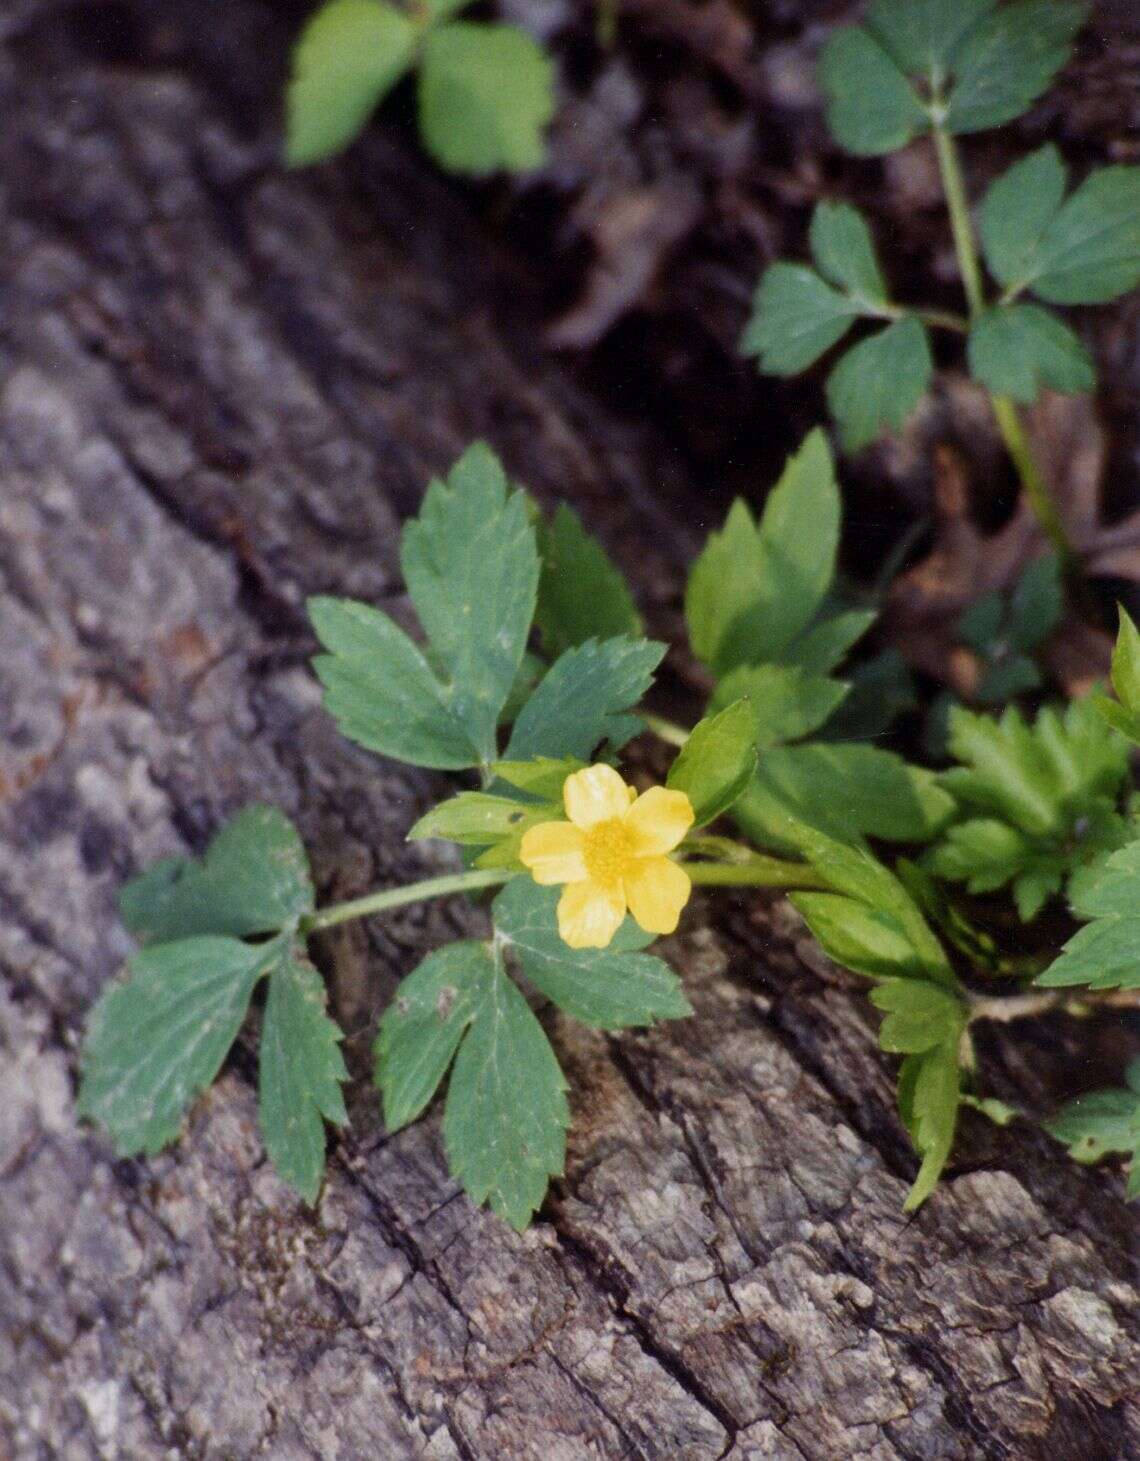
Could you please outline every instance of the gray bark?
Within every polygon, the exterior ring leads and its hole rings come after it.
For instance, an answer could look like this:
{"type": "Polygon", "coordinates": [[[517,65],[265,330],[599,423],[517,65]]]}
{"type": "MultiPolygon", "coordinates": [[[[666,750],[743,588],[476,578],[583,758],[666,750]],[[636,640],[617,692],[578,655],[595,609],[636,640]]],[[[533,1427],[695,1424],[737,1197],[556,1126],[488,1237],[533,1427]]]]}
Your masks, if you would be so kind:
{"type": "Polygon", "coordinates": [[[239,1],[196,5],[191,36],[177,6],[154,3],[119,52],[87,48],[81,7],[9,5],[0,75],[3,306],[0,351],[0,1456],[43,1457],[504,1458],[979,1458],[1140,1456],[1137,1243],[1116,1174],[1075,1168],[1027,1123],[998,1134],[968,1119],[947,1181],[914,1219],[899,1212],[914,1167],[858,982],[825,964],[782,901],[763,895],[698,902],[666,950],[698,1009],[693,1021],[613,1039],[547,1020],[573,1089],[568,1171],[525,1236],[472,1207],[446,1175],[436,1112],[394,1138],[384,1132],[368,1082],[370,1033],[397,980],[442,941],[481,926],[479,910],[447,902],[329,935],[315,949],[348,1036],[353,1127],[335,1141],[320,1207],[310,1212],[276,1180],[258,1141],[251,1046],[241,1045],[173,1151],[153,1161],[115,1161],[104,1138],[74,1121],[75,1057],[86,1011],[130,949],[114,905],[123,878],[165,852],[200,849],[219,822],[256,799],[280,806],[301,826],[325,900],[439,871],[446,855],[403,840],[443,782],[347,746],[320,709],[301,604],[310,591],[350,592],[405,615],[396,566],[397,525],[433,472],[482,434],[541,497],[570,496],[629,565],[650,618],[666,629],[693,531],[682,520],[683,483],[650,437],[621,423],[540,352],[529,302],[449,190],[378,132],[351,164],[293,178],[276,168],[268,97],[293,17],[239,1]]]}

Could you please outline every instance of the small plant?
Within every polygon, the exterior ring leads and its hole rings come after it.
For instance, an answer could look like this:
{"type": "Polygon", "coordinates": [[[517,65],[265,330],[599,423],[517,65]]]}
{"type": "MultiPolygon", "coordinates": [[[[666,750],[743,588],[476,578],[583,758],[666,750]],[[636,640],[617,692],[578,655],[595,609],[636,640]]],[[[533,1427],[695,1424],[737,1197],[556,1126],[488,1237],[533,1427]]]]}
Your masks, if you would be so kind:
{"type": "Polygon", "coordinates": [[[856,451],[884,431],[901,427],[928,387],[934,370],[928,330],[940,328],[965,337],[969,373],[988,391],[997,423],[1038,519],[1067,568],[1073,558],[1061,521],[1028,445],[1015,403],[1031,403],[1042,386],[1069,393],[1093,390],[1096,376],[1091,358],[1075,332],[1048,305],[1098,304],[1118,297],[1140,282],[1140,167],[1114,166],[1096,170],[1066,197],[1067,170],[1055,146],[1046,145],[1014,165],[991,185],[981,203],[978,219],[982,251],[995,287],[987,294],[955,138],[1009,122],[1029,109],[1065,63],[1085,10],[1068,0],[967,0],[872,0],[865,23],[836,30],[823,50],[819,71],[830,129],[840,145],[858,156],[882,156],[928,134],[934,142],[966,304],[966,316],[895,302],[888,290],[865,218],[849,203],[820,202],[811,217],[809,244],[814,267],[780,261],[769,266],[760,282],[741,347],[768,373],[793,377],[812,365],[862,320],[884,325],[843,353],[827,377],[826,396],[845,448],[856,451]]]}
{"type": "Polygon", "coordinates": [[[514,25],[454,19],[471,0],[414,0],[403,6],[383,0],[328,0],[307,23],[295,47],[287,99],[286,156],[294,167],[316,162],[345,148],[358,134],[372,112],[403,76],[416,71],[419,126],[424,144],[443,168],[455,172],[481,176],[498,170],[519,171],[537,167],[543,159],[543,132],[554,111],[553,65],[543,51],[526,33],[514,25]]]}
{"type": "MultiPolygon", "coordinates": [[[[381,611],[348,599],[311,600],[326,706],[347,738],[376,753],[475,779],[424,813],[408,836],[455,843],[457,870],[319,909],[299,835],[276,809],[248,808],[219,831],[201,859],[162,860],[122,890],[122,916],[141,948],[91,1013],[78,1109],[107,1127],[120,1154],[154,1153],[177,1138],[190,1103],[216,1076],[259,988],[265,991],[260,1030],[260,1111],[266,1148],[280,1175],[311,1203],[319,1196],[328,1123],[346,1122],[340,1037],[307,944],[328,927],[430,898],[493,892],[487,938],[463,939],[431,953],[400,985],[379,1024],[374,1075],[390,1131],[419,1117],[447,1077],[442,1134],[452,1172],[471,1196],[522,1229],[563,1166],[570,1107],[556,1053],[523,988],[584,1024],[613,1031],[689,1014],[681,980],[648,945],[677,927],[694,887],[783,888],[832,959],[871,981],[882,1049],[899,1056],[899,1111],[921,1159],[907,1208],[925,1201],[949,1157],[963,1103],[1004,1124],[1016,1113],[978,1090],[972,1025],[1129,999],[1140,986],[1140,835],[1128,812],[1127,735],[1140,741],[1140,637],[1125,616],[1115,662],[1116,693],[1026,721],[1010,711],[999,722],[959,711],[953,729],[958,768],[939,776],[871,746],[826,739],[828,722],[847,690],[834,671],[871,621],[867,611],[829,611],[840,523],[839,495],[827,441],[817,430],[790,461],[758,521],[740,501],[693,566],[684,605],[692,646],[716,680],[706,716],[690,731],[639,709],[666,646],[645,638],[624,580],[566,507],[546,523],[484,445],[473,446],[429,492],[402,536],[402,571],[424,635],[422,648],[381,611]],[[1055,962],[1006,956],[960,892],[959,883],[982,891],[1012,886],[1025,919],[1066,883],[1079,928],[1055,962]],[[663,785],[639,790],[617,768],[624,746],[647,729],[678,749],[663,785]],[[891,869],[872,845],[926,846],[925,868],[902,856],[891,869]],[[746,840],[709,828],[727,813],[746,840]],[[993,978],[1015,980],[1021,992],[992,995],[993,978]]],[[[1096,1094],[1051,1127],[1082,1158],[1135,1147],[1134,1095],[1096,1094]]]]}

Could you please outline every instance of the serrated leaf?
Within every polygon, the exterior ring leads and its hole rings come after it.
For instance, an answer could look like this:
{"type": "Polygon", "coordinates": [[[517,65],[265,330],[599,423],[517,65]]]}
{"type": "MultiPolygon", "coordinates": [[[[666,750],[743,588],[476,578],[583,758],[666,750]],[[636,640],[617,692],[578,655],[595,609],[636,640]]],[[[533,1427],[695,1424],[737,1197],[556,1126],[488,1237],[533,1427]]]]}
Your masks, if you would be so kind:
{"type": "Polygon", "coordinates": [[[685,792],[692,804],[695,816],[694,827],[706,825],[728,809],[747,785],[757,765],[754,711],[747,700],[738,700],[719,713],[707,716],[695,727],[670,768],[666,783],[669,788],[685,792]]]}
{"type": "Polygon", "coordinates": [[[995,0],[956,0],[949,5],[946,0],[873,0],[867,15],[866,27],[890,55],[903,74],[929,76],[947,72],[963,41],[993,11],[995,0]]]}
{"type": "Polygon", "coordinates": [[[1090,1092],[1068,1104],[1045,1128],[1053,1137],[1067,1146],[1069,1157],[1083,1164],[1091,1164],[1110,1154],[1121,1153],[1130,1158],[1126,1196],[1130,1199],[1140,1196],[1140,1093],[1133,1089],[1107,1088],[1090,1092]]]}
{"type": "Polygon", "coordinates": [[[954,83],[949,96],[947,127],[951,132],[961,134],[995,127],[1024,113],[1045,90],[1068,58],[1071,44],[1084,19],[1084,6],[1059,0],[1017,0],[994,11],[965,40],[953,58],[954,83]]]}
{"type": "Polygon", "coordinates": [[[488,990],[495,971],[486,945],[469,940],[453,943],[427,957],[401,984],[380,1022],[375,1044],[375,1081],[382,1095],[385,1126],[394,1133],[417,1117],[428,1104],[443,1078],[466,1030],[488,999],[488,990]]]}
{"type": "Polygon", "coordinates": [[[809,230],[809,242],[813,259],[821,275],[830,283],[858,300],[873,306],[887,304],[887,290],[878,263],[871,234],[863,215],[850,204],[823,201],[815,207],[809,230]]]}
{"type": "Polygon", "coordinates": [[[878,40],[862,27],[844,27],[834,32],[824,47],[819,64],[819,81],[827,99],[827,124],[839,144],[856,155],[871,156],[893,151],[929,129],[929,116],[905,76],[878,40]]]}
{"type": "Polygon", "coordinates": [[[476,1017],[458,1051],[451,1073],[442,1130],[451,1170],[476,1203],[487,1201],[495,1213],[521,1231],[544,1199],[549,1177],[562,1172],[565,1156],[565,1134],[569,1119],[565,1080],[546,1035],[518,989],[498,968],[492,968],[476,1017]]]}
{"type": "Polygon", "coordinates": [[[539,571],[534,533],[528,521],[524,494],[510,491],[499,460],[483,442],[469,447],[452,468],[446,481],[432,481],[417,518],[404,527],[400,560],[410,596],[434,654],[450,681],[450,705],[453,715],[469,728],[470,737],[485,762],[495,758],[495,729],[518,670],[534,614],[539,571]]]}
{"type": "Polygon", "coordinates": [[[424,42],[419,80],[420,127],[425,144],[443,168],[481,176],[499,170],[522,171],[540,166],[544,155],[543,132],[554,113],[554,69],[551,60],[527,33],[509,24],[452,22],[429,29],[424,42]]]}
{"type": "Polygon", "coordinates": [[[904,1211],[915,1211],[933,1191],[952,1150],[960,1098],[960,1076],[957,1058],[957,1041],[953,1040],[918,1054],[907,1055],[903,1060],[899,1078],[899,1108],[911,1138],[922,1158],[919,1172],[904,1204],[904,1211]]]}
{"type": "Polygon", "coordinates": [[[559,506],[550,524],[541,524],[538,531],[540,557],[542,564],[535,621],[547,652],[554,657],[593,638],[603,639],[624,635],[636,638],[642,634],[641,620],[624,577],[613,564],[599,543],[585,531],[576,513],[565,502],[559,506]]]}
{"type": "Polygon", "coordinates": [[[967,343],[967,356],[971,374],[995,394],[1004,394],[1025,405],[1034,402],[1043,386],[1068,394],[1092,390],[1096,381],[1093,361],[1075,333],[1052,313],[1038,305],[1021,303],[986,309],[971,326],[967,343]]]}
{"type": "Polygon", "coordinates": [[[124,886],[120,894],[120,909],[124,924],[140,941],[165,942],[206,934],[229,935],[235,938],[276,931],[294,924],[315,905],[305,849],[289,820],[276,809],[264,806],[247,808],[218,832],[201,861],[177,857],[164,859],[124,886]]]}
{"type": "Polygon", "coordinates": [[[528,877],[514,878],[496,898],[492,913],[496,928],[515,950],[525,977],[560,1009],[593,1028],[616,1029],[649,1024],[657,1020],[681,1018],[692,1013],[678,978],[661,959],[638,951],[652,940],[628,920],[606,949],[571,949],[558,934],[556,911],[560,889],[540,887],[528,877]]]}
{"type": "Polygon", "coordinates": [[[846,351],[830,374],[826,384],[827,401],[836,420],[845,449],[853,451],[865,446],[886,430],[902,427],[928,386],[933,365],[926,329],[913,315],[898,320],[846,351]]]}
{"type": "Polygon", "coordinates": [[[600,642],[590,641],[563,654],[551,667],[517,718],[503,759],[521,761],[536,757],[588,759],[604,739],[620,746],[631,732],[630,717],[624,713],[639,703],[651,684],[653,673],[664,654],[665,646],[657,642],[620,637],[600,642]]]}
{"type": "Polygon", "coordinates": [[[941,986],[910,978],[887,980],[870,991],[870,1001],[886,1014],[879,1031],[881,1049],[894,1053],[917,1054],[941,1045],[956,1042],[964,1026],[964,1011],[960,1000],[941,986]]]}
{"type": "Polygon", "coordinates": [[[1034,982],[1041,987],[1060,987],[1086,983],[1092,989],[1140,988],[1140,853],[1140,842],[1133,842],[1110,855],[1101,865],[1083,874],[1072,902],[1078,917],[1091,920],[1063,945],[1061,955],[1034,982]]]}
{"type": "Polygon", "coordinates": [[[886,911],[839,893],[791,893],[790,899],[829,958],[843,967],[874,979],[883,979],[899,976],[916,979],[923,979],[928,971],[926,961],[919,955],[898,919],[886,911]]]}
{"type": "Polygon", "coordinates": [[[751,314],[739,346],[744,356],[757,356],[761,372],[786,377],[800,374],[842,338],[861,311],[852,299],[832,288],[810,267],[780,261],[770,265],[763,274],[753,299],[751,314]]]}
{"type": "Polygon", "coordinates": [[[443,838],[465,846],[484,847],[520,832],[539,821],[557,818],[561,815],[561,804],[550,803],[527,804],[518,799],[468,790],[438,804],[416,822],[408,833],[408,840],[443,838]]]}
{"type": "Polygon", "coordinates": [[[806,736],[823,724],[842,701],[847,689],[846,684],[826,677],[806,674],[796,666],[768,664],[752,667],[744,666],[731,672],[717,687],[709,704],[713,711],[742,698],[752,708],[754,744],[761,750],[806,736]]]}
{"type": "Polygon", "coordinates": [[[979,228],[987,265],[994,278],[1007,288],[1014,287],[1032,276],[1041,237],[1062,203],[1067,175],[1065,166],[1055,145],[1047,144],[1016,163],[990,185],[982,202],[979,214],[979,228]]]}
{"type": "Polygon", "coordinates": [[[214,1080],[241,1026],[255,985],[279,954],[277,941],[252,947],[230,937],[198,936],[146,947],[130,961],[128,979],[105,990],[91,1013],[82,1061],[83,1074],[77,1102],[77,1114],[99,1122],[109,1131],[119,1155],[154,1154],[178,1136],[183,1116],[191,1101],[214,1080]]]}
{"type": "Polygon", "coordinates": [[[286,946],[270,974],[260,1048],[260,1117],[266,1149],[279,1175],[310,1204],[316,1203],[325,1163],[325,1119],[341,1126],[348,1122],[340,1084],[348,1078],[339,1043],[343,1034],[326,1012],[325,984],[311,964],[286,946]]]}
{"type": "Polygon", "coordinates": [[[329,0],[308,21],[293,50],[293,68],[287,96],[286,157],[290,166],[303,166],[334,154],[354,139],[377,104],[413,63],[417,30],[405,14],[382,0],[329,0]]]}
{"type": "Polygon", "coordinates": [[[733,819],[755,840],[780,852],[796,847],[786,834],[787,825],[805,822],[842,841],[858,842],[866,836],[891,841],[928,841],[955,808],[952,798],[938,786],[932,773],[908,765],[896,754],[853,742],[773,748],[764,753],[754,779],[731,810],[733,819]]]}
{"type": "MultiPolygon", "coordinates": [[[[1125,732],[1134,742],[1140,739],[1140,633],[1127,611],[1119,605],[1119,629],[1112,656],[1111,669],[1112,684],[1120,703],[1117,708],[1125,711],[1125,732]]],[[[1110,717],[1120,730],[1120,717],[1110,717]]],[[[1104,714],[1103,707],[1098,704],[1098,708],[1104,714]]]]}
{"type": "Polygon", "coordinates": [[[817,428],[806,437],[798,452],[790,457],[776,486],[770,491],[759,525],[741,500],[734,503],[721,533],[713,533],[691,570],[685,594],[686,621],[693,652],[720,677],[738,666],[780,661],[814,620],[834,577],[841,512],[840,497],[830,450],[824,433],[817,428]]]}

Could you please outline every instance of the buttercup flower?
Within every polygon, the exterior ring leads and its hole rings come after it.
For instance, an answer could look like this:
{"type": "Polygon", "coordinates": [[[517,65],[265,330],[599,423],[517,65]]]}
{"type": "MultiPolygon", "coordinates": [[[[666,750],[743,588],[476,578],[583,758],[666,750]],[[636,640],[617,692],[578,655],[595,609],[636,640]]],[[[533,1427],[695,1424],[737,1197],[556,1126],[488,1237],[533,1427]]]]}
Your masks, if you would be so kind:
{"type": "Polygon", "coordinates": [[[691,892],[691,881],[685,870],[665,855],[680,844],[694,819],[693,807],[685,793],[657,786],[640,795],[609,765],[597,764],[568,776],[563,786],[563,799],[568,821],[545,822],[528,829],[522,840],[520,858],[540,885],[567,884],[557,907],[560,936],[572,948],[606,947],[629,911],[644,931],[660,935],[673,932],[691,892]]]}

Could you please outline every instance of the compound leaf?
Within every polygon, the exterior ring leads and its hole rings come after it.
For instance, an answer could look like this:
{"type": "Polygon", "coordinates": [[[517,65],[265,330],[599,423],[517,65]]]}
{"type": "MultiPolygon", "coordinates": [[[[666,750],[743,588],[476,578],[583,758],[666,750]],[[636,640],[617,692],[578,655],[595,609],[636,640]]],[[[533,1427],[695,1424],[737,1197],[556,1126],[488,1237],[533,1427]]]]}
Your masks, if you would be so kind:
{"type": "Polygon", "coordinates": [[[953,133],[970,133],[1000,125],[1024,113],[1050,84],[1057,71],[1065,64],[1074,38],[1084,19],[1084,6],[1062,0],[1019,0],[996,9],[966,36],[952,57],[954,80],[948,100],[947,127],[953,133]]]}
{"type": "Polygon", "coordinates": [[[871,1002],[886,1014],[879,1031],[879,1043],[884,1050],[894,1053],[917,1054],[957,1040],[964,1026],[964,1011],[959,999],[943,987],[911,978],[892,978],[872,989],[870,995],[871,1002]]]}
{"type": "Polygon", "coordinates": [[[772,264],[763,273],[753,299],[752,312],[739,346],[744,355],[758,357],[761,372],[787,377],[801,373],[842,338],[861,311],[856,302],[827,283],[809,266],[780,261],[772,264]]]}
{"type": "Polygon", "coordinates": [[[1092,390],[1096,379],[1093,361],[1077,335],[1050,311],[1036,304],[1020,303],[986,309],[971,327],[966,346],[971,374],[993,392],[1030,405],[1044,386],[1069,394],[1092,390]]]}
{"type": "Polygon", "coordinates": [[[948,71],[961,43],[993,9],[995,0],[956,0],[952,5],[943,0],[874,0],[867,14],[866,27],[890,55],[902,74],[927,76],[948,71]]]}
{"type": "Polygon", "coordinates": [[[1110,1154],[1121,1153],[1130,1158],[1126,1196],[1131,1199],[1140,1196],[1140,1062],[1133,1062],[1127,1076],[1128,1088],[1107,1088],[1090,1092],[1069,1103],[1045,1128],[1053,1137],[1067,1146],[1070,1157],[1083,1164],[1093,1163],[1110,1154]]]}
{"type": "Polygon", "coordinates": [[[542,523],[537,531],[542,565],[535,620],[547,651],[553,658],[594,638],[604,639],[625,635],[635,638],[642,634],[642,623],[625,580],[596,539],[588,534],[574,511],[564,503],[559,506],[550,524],[542,523]]]}
{"type": "Polygon", "coordinates": [[[823,49],[819,66],[819,80],[827,100],[827,124],[840,145],[856,155],[870,156],[895,151],[929,128],[929,116],[904,74],[876,37],[862,27],[846,26],[834,32],[823,49]]]}
{"type": "Polygon", "coordinates": [[[1140,988],[1140,846],[1140,842],[1132,842],[1110,855],[1100,866],[1087,870],[1073,894],[1073,908],[1077,916],[1091,920],[1066,942],[1058,959],[1034,982],[1043,987],[1061,987],[1084,983],[1093,989],[1140,988]]]}
{"type": "Polygon", "coordinates": [[[952,1149],[961,1094],[956,1038],[922,1052],[905,1056],[900,1069],[898,1095],[900,1112],[912,1141],[922,1157],[920,1169],[904,1204],[904,1211],[915,1211],[934,1190],[952,1149]]]}
{"type": "Polygon", "coordinates": [[[1033,275],[1037,251],[1044,231],[1061,206],[1066,182],[1066,169],[1056,145],[1047,144],[1014,164],[991,184],[982,202],[979,215],[979,228],[987,264],[994,277],[1006,288],[1016,288],[1033,275]]]}
{"type": "Polygon", "coordinates": [[[874,441],[884,430],[901,428],[928,386],[933,364],[926,329],[913,315],[898,320],[846,351],[829,375],[826,384],[827,401],[836,420],[845,449],[853,451],[874,441]]]}
{"type": "Polygon", "coordinates": [[[824,201],[815,208],[809,230],[809,239],[812,255],[820,274],[833,285],[859,301],[873,306],[887,304],[887,290],[878,263],[870,231],[862,214],[849,204],[824,201]]]}

